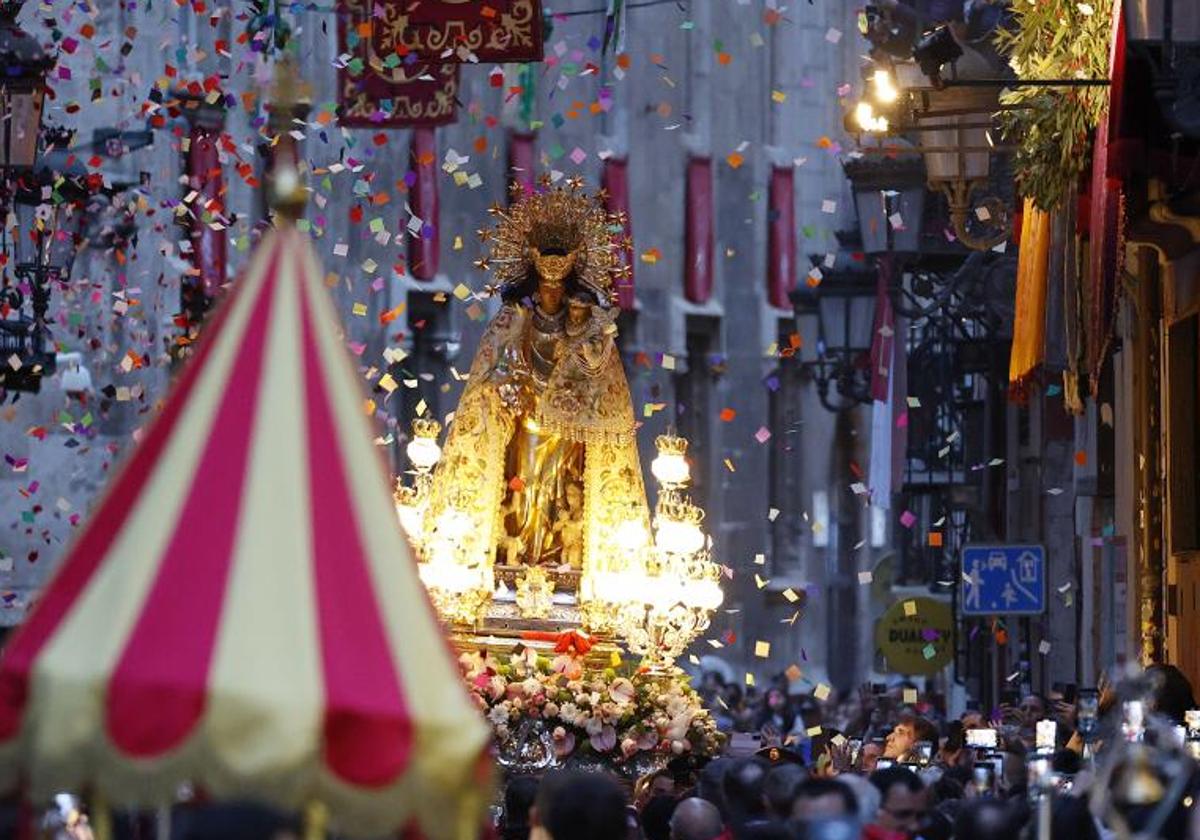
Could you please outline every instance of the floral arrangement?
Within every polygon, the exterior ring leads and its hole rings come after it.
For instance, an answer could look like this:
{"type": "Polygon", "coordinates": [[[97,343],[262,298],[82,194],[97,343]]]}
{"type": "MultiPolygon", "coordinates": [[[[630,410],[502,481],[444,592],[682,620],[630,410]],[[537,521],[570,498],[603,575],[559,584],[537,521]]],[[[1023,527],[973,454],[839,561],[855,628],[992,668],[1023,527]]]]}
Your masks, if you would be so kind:
{"type": "Polygon", "coordinates": [[[542,719],[551,733],[556,756],[560,762],[576,754],[590,752],[605,759],[621,761],[645,752],[668,757],[692,752],[709,756],[720,751],[723,737],[683,673],[660,676],[641,673],[629,666],[600,669],[588,666],[580,656],[565,652],[551,658],[527,647],[511,655],[507,662],[480,652],[461,653],[459,663],[472,694],[494,728],[498,741],[507,739],[517,724],[525,719],[542,719]]]}
{"type": "MultiPolygon", "coordinates": [[[[1109,104],[1108,87],[1028,87],[1010,89],[1001,96],[1001,104],[1013,107],[1000,115],[1005,134],[1018,144],[1014,165],[1018,189],[1044,211],[1057,210],[1091,160],[1091,132],[1098,126],[1109,104]]],[[[996,43],[1020,79],[1107,79],[1109,71],[1109,56],[1112,33],[1113,0],[1043,0],[1012,4],[1013,26],[998,28],[996,43]]]]}

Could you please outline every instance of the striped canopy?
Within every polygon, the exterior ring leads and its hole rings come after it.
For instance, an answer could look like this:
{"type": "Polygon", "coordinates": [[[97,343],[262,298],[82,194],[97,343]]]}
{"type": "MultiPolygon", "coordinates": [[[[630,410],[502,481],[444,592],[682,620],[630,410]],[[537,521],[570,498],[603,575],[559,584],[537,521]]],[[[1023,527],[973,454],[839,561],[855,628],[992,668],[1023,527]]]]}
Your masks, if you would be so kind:
{"type": "Polygon", "coordinates": [[[307,237],[289,225],[267,235],[188,363],[159,416],[104,496],[38,603],[0,658],[0,773],[39,796],[60,790],[101,792],[112,804],[153,805],[168,801],[185,781],[216,797],[256,797],[295,810],[317,800],[329,809],[332,830],[373,835],[412,825],[431,837],[465,837],[477,825],[485,797],[487,727],[470,701],[428,601],[391,504],[386,475],[362,410],[363,400],[307,237]]]}

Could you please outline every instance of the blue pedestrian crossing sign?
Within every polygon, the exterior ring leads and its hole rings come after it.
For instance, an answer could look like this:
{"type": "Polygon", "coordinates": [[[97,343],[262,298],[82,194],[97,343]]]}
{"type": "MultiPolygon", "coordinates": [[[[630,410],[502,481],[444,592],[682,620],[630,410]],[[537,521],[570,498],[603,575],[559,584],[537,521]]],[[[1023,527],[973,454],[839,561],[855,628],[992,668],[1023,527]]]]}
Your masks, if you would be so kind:
{"type": "Polygon", "coordinates": [[[1036,545],[969,545],[963,548],[962,567],[961,614],[965,616],[981,616],[1007,614],[1026,615],[1044,613],[1046,606],[1046,567],[1044,546],[1036,545]]]}

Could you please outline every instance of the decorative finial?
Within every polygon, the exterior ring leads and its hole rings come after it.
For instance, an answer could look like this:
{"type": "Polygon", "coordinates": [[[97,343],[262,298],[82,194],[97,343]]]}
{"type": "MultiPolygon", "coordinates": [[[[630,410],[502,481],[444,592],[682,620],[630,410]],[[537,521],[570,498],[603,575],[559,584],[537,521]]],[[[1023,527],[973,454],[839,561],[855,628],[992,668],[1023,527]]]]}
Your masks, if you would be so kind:
{"type": "Polygon", "coordinates": [[[268,180],[268,198],[271,206],[280,216],[294,221],[303,216],[307,200],[307,193],[298,143],[293,134],[295,120],[305,120],[311,106],[311,87],[300,77],[299,70],[293,59],[287,57],[277,63],[270,96],[269,113],[269,129],[274,136],[272,165],[268,180]]]}

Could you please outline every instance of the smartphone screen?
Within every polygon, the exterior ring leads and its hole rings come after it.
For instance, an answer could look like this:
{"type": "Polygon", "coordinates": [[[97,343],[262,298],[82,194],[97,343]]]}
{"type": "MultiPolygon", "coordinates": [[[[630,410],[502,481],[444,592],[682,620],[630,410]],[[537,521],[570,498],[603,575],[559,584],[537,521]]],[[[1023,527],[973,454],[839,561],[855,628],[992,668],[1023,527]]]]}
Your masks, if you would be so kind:
{"type": "Polygon", "coordinates": [[[998,743],[997,738],[997,733],[995,729],[970,729],[966,731],[966,746],[977,749],[995,749],[998,743]]]}

